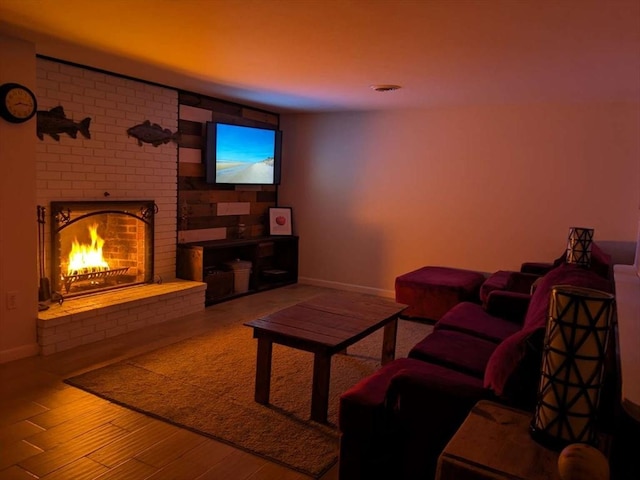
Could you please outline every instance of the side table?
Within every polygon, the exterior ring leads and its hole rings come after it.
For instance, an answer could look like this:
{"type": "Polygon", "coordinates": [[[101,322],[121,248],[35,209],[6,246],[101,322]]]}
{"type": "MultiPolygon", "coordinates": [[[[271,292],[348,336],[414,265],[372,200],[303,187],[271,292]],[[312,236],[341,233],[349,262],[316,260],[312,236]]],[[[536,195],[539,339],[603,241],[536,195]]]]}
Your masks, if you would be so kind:
{"type": "Polygon", "coordinates": [[[529,434],[529,426],[533,414],[511,408],[492,402],[483,400],[476,404],[464,422],[439,457],[436,475],[436,480],[559,480],[557,462],[559,453],[544,447],[532,439],[529,434]]]}

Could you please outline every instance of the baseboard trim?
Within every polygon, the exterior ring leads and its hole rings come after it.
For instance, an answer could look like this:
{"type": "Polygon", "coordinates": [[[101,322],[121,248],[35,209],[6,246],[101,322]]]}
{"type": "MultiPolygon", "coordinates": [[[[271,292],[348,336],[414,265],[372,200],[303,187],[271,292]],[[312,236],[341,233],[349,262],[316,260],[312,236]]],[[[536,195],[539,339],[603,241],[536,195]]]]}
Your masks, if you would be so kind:
{"type": "Polygon", "coordinates": [[[39,345],[35,342],[33,343],[14,348],[6,350],[0,351],[0,364],[6,363],[24,358],[35,356],[39,353],[39,345]]]}
{"type": "Polygon", "coordinates": [[[298,277],[298,283],[315,286],[329,288],[366,294],[389,298],[395,298],[395,291],[362,286],[360,285],[349,284],[306,277],[298,277]]]}

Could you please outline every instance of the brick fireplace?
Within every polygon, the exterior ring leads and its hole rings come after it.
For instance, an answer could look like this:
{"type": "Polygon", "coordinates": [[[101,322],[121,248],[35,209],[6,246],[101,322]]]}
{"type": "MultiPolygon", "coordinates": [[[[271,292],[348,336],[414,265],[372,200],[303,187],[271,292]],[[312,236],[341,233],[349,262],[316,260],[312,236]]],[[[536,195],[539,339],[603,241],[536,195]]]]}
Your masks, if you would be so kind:
{"type": "Polygon", "coordinates": [[[76,120],[90,117],[90,139],[78,134],[75,138],[62,132],[57,139],[45,135],[36,141],[37,204],[47,208],[44,236],[47,240],[44,253],[45,275],[64,297],[62,305],[51,301],[48,309],[38,313],[37,328],[41,355],[46,355],[203,310],[206,284],[176,280],[178,147],[172,142],[160,145],[142,144],[127,135],[127,129],[148,120],[172,131],[178,130],[178,94],[175,90],[45,59],[37,58],[37,96],[40,111],[63,105],[67,118],[76,120]],[[77,237],[79,242],[92,244],[88,228],[96,223],[97,233],[104,240],[103,253],[109,256],[107,270],[70,273],[66,271],[69,255],[67,244],[77,237]],[[137,242],[120,242],[118,249],[124,252],[122,256],[113,249],[107,229],[130,229],[137,242]],[[128,205],[147,198],[154,204],[153,227],[146,226],[138,205],[128,205]],[[92,214],[85,209],[99,205],[98,210],[127,210],[107,220],[102,214],[92,214]],[[60,227],[66,238],[53,239],[60,227]],[[141,249],[137,237],[146,237],[141,249]],[[63,220],[69,210],[72,220],[63,220]],[[59,221],[51,217],[58,210],[59,221]],[[61,282],[54,285],[54,278],[61,282]]]}
{"type": "Polygon", "coordinates": [[[155,229],[155,218],[159,210],[154,200],[83,200],[79,201],[52,201],[49,208],[50,238],[47,247],[51,260],[50,265],[52,298],[50,307],[39,313],[37,325],[40,353],[45,355],[61,351],[203,310],[205,284],[172,279],[165,283],[162,277],[154,275],[155,229]]]}

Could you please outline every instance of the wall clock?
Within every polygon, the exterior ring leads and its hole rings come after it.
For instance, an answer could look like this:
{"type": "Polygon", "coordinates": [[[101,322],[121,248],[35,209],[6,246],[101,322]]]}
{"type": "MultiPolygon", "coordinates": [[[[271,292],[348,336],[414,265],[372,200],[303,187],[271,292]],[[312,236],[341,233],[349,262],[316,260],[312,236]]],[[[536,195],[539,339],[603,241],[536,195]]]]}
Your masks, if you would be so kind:
{"type": "Polygon", "coordinates": [[[5,83],[0,86],[0,116],[11,123],[21,123],[30,119],[36,114],[37,108],[37,103],[36,98],[32,91],[26,87],[22,85],[14,83],[5,83]]]}

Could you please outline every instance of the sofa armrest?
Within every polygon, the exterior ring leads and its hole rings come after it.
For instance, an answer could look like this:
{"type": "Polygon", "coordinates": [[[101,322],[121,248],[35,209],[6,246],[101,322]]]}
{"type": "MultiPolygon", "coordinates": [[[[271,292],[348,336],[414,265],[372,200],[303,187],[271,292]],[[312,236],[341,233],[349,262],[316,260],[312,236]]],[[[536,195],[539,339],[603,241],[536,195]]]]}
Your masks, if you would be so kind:
{"type": "Polygon", "coordinates": [[[381,367],[372,374],[364,378],[341,394],[338,424],[341,433],[355,433],[363,437],[371,437],[380,434],[385,434],[389,427],[390,415],[386,403],[386,395],[392,379],[398,372],[408,368],[420,367],[424,363],[414,359],[404,358],[398,358],[381,367]]]}
{"type": "Polygon", "coordinates": [[[496,291],[490,293],[487,299],[485,308],[488,313],[495,316],[510,320],[516,323],[522,324],[526,315],[529,304],[531,299],[531,295],[527,293],[523,293],[507,291],[496,291]]]}
{"type": "Polygon", "coordinates": [[[389,407],[393,412],[396,440],[393,445],[397,468],[396,473],[398,478],[414,480],[434,477],[438,456],[463,422],[476,402],[482,399],[493,399],[492,393],[483,387],[482,380],[427,362],[421,367],[408,369],[398,372],[393,378],[387,394],[387,400],[389,407]]]}
{"type": "Polygon", "coordinates": [[[393,478],[394,471],[397,467],[397,456],[401,454],[394,449],[397,442],[393,413],[387,403],[387,391],[394,376],[401,371],[429,368],[427,363],[416,359],[400,358],[388,363],[369,376],[363,379],[343,393],[340,398],[339,426],[340,434],[340,448],[339,479],[368,480],[374,478],[393,478]]]}
{"type": "Polygon", "coordinates": [[[546,262],[526,262],[521,264],[520,272],[524,273],[528,273],[538,275],[543,275],[547,273],[551,270],[556,266],[554,263],[546,262]]]}

